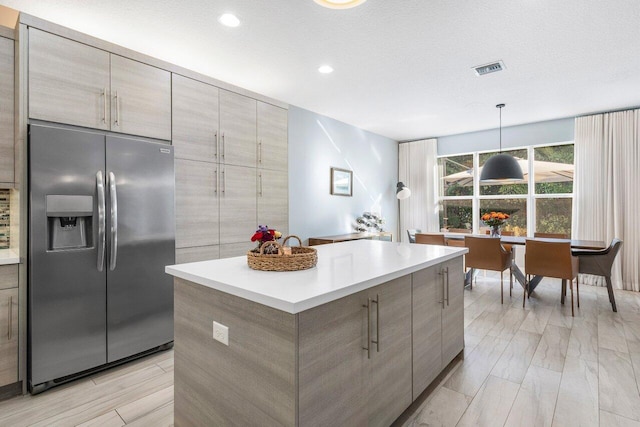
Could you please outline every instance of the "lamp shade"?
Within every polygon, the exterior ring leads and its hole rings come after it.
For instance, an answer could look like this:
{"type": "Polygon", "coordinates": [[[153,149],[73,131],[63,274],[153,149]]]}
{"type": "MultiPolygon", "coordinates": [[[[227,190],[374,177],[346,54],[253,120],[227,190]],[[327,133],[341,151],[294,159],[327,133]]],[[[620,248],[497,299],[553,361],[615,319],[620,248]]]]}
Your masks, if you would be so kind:
{"type": "Polygon", "coordinates": [[[411,196],[411,192],[409,188],[405,186],[403,182],[398,182],[397,185],[396,195],[398,199],[405,199],[411,196]]]}
{"type": "Polygon", "coordinates": [[[483,166],[480,178],[480,181],[505,180],[524,180],[522,169],[516,159],[510,155],[501,153],[493,156],[488,159],[483,166]]]}

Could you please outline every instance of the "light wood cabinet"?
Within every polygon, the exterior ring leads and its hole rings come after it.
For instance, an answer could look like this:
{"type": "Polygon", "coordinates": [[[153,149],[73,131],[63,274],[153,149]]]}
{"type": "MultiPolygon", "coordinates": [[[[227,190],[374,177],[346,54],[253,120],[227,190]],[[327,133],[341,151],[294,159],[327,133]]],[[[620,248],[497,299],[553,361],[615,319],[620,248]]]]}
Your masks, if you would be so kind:
{"type": "Polygon", "coordinates": [[[355,425],[388,426],[412,403],[411,300],[411,276],[404,276],[400,278],[299,314],[299,425],[355,425]]]}
{"type": "Polygon", "coordinates": [[[64,38],[32,28],[29,29],[29,78],[29,117],[49,121],[106,130],[110,129],[109,91],[110,87],[110,53],[64,38]]]}
{"type": "Polygon", "coordinates": [[[247,251],[253,249],[256,245],[255,243],[250,241],[250,238],[245,238],[245,241],[237,243],[224,244],[220,245],[219,254],[220,252],[219,258],[226,258],[246,255],[247,251]]]}
{"type": "Polygon", "coordinates": [[[464,348],[464,277],[462,261],[461,257],[412,274],[413,300],[412,305],[413,351],[413,399],[417,398],[440,373],[464,348]]]}
{"type": "Polygon", "coordinates": [[[49,121],[167,140],[171,140],[171,73],[167,71],[135,61],[74,41],[35,29],[29,29],[29,117],[49,121]]]}
{"type": "Polygon", "coordinates": [[[220,245],[213,245],[211,246],[189,247],[176,249],[176,264],[184,263],[188,263],[209,260],[216,259],[220,258],[220,245]]]}
{"type": "Polygon", "coordinates": [[[225,164],[256,167],[257,148],[256,139],[256,100],[245,96],[224,90],[220,90],[219,95],[220,119],[220,146],[219,151],[220,161],[225,164]]]}
{"type": "Polygon", "coordinates": [[[441,319],[443,291],[443,278],[438,267],[431,267],[412,274],[413,302],[412,312],[413,322],[413,397],[415,398],[422,393],[441,371],[442,363],[442,326],[441,319]]]}
{"type": "Polygon", "coordinates": [[[367,346],[367,309],[368,291],[363,291],[303,312],[298,315],[298,370],[299,374],[298,411],[298,426],[361,426],[366,425],[368,420],[367,393],[367,352],[362,348],[367,346]]]}
{"type": "Polygon", "coordinates": [[[178,158],[212,162],[218,162],[218,138],[219,116],[218,103],[219,89],[215,87],[177,74],[173,74],[172,81],[172,141],[175,157],[178,158]]]}
{"type": "Polygon", "coordinates": [[[112,108],[111,129],[116,132],[138,135],[167,140],[171,140],[171,73],[127,58],[111,54],[111,90],[112,108]]]}
{"type": "Polygon", "coordinates": [[[257,128],[258,150],[258,168],[288,171],[288,111],[284,109],[262,102],[257,102],[257,128]]]}
{"type": "Polygon", "coordinates": [[[258,224],[266,225],[281,232],[284,236],[288,235],[288,173],[285,171],[278,171],[272,170],[258,169],[257,214],[258,224]]]}
{"type": "Polygon", "coordinates": [[[15,182],[14,171],[14,41],[9,39],[0,37],[0,182],[7,183],[11,183],[15,182]]]}
{"type": "Polygon", "coordinates": [[[462,259],[458,258],[444,263],[446,278],[446,295],[447,299],[445,308],[442,311],[442,362],[443,368],[449,364],[464,348],[464,272],[462,259]]]}
{"type": "Polygon", "coordinates": [[[0,290],[0,387],[5,385],[14,383],[18,381],[18,287],[10,289],[0,290]]]}
{"type": "Polygon", "coordinates": [[[255,168],[227,165],[221,165],[219,174],[220,226],[220,244],[249,242],[250,237],[254,234],[256,228],[257,216],[256,183],[257,177],[255,168]]]}
{"type": "Polygon", "coordinates": [[[412,402],[412,325],[411,308],[412,304],[411,287],[411,277],[407,275],[373,288],[369,292],[369,298],[372,305],[372,327],[376,334],[370,338],[378,343],[371,343],[371,358],[367,364],[366,385],[368,421],[366,425],[385,427],[392,424],[412,402]]]}
{"type": "Polygon", "coordinates": [[[175,190],[176,196],[176,248],[183,248],[188,247],[214,245],[219,243],[218,206],[218,175],[217,171],[218,165],[212,163],[180,159],[175,159],[175,167],[176,185],[175,190]]]}

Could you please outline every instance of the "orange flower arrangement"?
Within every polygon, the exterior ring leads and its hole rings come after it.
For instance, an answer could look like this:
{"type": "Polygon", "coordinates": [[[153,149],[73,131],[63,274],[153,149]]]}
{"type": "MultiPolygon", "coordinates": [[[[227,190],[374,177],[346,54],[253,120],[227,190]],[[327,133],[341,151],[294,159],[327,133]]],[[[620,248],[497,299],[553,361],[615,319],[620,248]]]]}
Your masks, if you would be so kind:
{"type": "Polygon", "coordinates": [[[491,227],[502,226],[506,221],[506,220],[510,218],[509,214],[501,212],[489,212],[491,213],[486,213],[481,216],[481,220],[487,225],[491,227]]]}

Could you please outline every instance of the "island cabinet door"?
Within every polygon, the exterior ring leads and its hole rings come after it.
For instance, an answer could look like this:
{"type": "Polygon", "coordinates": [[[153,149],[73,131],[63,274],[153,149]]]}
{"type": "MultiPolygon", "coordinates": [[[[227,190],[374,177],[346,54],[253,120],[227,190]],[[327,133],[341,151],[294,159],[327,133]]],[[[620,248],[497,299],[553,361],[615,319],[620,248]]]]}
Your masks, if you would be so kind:
{"type": "Polygon", "coordinates": [[[412,274],[413,301],[412,312],[413,321],[412,325],[413,333],[413,400],[418,397],[440,373],[442,366],[442,305],[444,289],[444,278],[441,273],[441,266],[433,266],[412,274]]]}
{"type": "Polygon", "coordinates": [[[411,276],[407,275],[371,289],[369,293],[369,299],[371,306],[371,335],[370,339],[371,357],[367,362],[366,386],[368,398],[368,426],[389,426],[412,403],[412,345],[411,341],[412,325],[411,311],[412,301],[411,276]]]}
{"type": "Polygon", "coordinates": [[[367,309],[368,291],[363,291],[300,313],[298,317],[298,363],[299,371],[298,382],[299,386],[298,403],[298,426],[366,426],[368,418],[367,409],[368,393],[366,377],[369,371],[366,347],[367,341],[367,309]]]}
{"type": "Polygon", "coordinates": [[[446,367],[464,348],[464,272],[463,268],[462,257],[461,257],[443,263],[445,277],[446,303],[442,311],[442,368],[446,367]]]}

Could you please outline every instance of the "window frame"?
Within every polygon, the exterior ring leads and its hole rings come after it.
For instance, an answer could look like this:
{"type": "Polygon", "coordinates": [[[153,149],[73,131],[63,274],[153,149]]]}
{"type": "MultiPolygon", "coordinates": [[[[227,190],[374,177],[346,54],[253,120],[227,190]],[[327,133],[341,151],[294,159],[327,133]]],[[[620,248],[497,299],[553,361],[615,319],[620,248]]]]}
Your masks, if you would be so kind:
{"type": "MultiPolygon", "coordinates": [[[[480,178],[478,173],[479,165],[479,158],[480,154],[489,153],[497,153],[500,151],[495,149],[464,152],[437,156],[439,168],[441,158],[468,155],[473,155],[473,195],[469,196],[442,196],[442,183],[440,183],[440,188],[439,203],[448,200],[472,200],[472,210],[473,214],[472,233],[478,234],[480,227],[480,200],[487,200],[514,199],[526,199],[527,210],[526,214],[527,222],[527,236],[532,237],[536,229],[536,203],[537,199],[555,198],[566,198],[571,199],[573,207],[575,188],[574,184],[572,193],[536,194],[535,182],[534,165],[535,148],[544,147],[549,147],[565,145],[574,145],[575,151],[575,141],[564,141],[558,142],[525,146],[507,147],[502,151],[520,150],[527,149],[528,181],[528,190],[527,194],[514,195],[480,195],[480,178]]],[[[439,179],[442,180],[442,169],[439,179]]]]}

